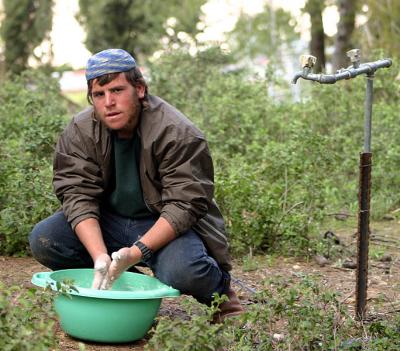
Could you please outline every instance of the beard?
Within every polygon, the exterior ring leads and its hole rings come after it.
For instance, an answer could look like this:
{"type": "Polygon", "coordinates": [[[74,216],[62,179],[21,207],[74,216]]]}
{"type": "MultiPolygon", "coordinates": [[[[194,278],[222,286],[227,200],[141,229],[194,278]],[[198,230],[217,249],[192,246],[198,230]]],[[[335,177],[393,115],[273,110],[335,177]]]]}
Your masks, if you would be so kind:
{"type": "Polygon", "coordinates": [[[142,108],[142,104],[135,93],[131,101],[122,105],[115,104],[116,106],[106,110],[99,110],[94,105],[95,117],[108,128],[112,130],[117,132],[118,137],[123,138],[129,138],[133,136],[135,128],[136,128],[139,122],[142,108]]]}

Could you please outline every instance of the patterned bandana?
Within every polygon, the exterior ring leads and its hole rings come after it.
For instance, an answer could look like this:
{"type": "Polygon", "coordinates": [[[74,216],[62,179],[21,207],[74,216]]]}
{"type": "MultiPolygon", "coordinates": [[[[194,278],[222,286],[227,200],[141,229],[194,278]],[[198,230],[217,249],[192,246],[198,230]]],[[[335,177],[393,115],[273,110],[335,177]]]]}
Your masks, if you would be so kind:
{"type": "Polygon", "coordinates": [[[112,73],[124,72],[136,67],[136,63],[133,57],[129,53],[124,50],[120,49],[108,49],[100,52],[92,56],[88,61],[86,69],[86,77],[87,81],[101,76],[105,74],[112,73]]]}

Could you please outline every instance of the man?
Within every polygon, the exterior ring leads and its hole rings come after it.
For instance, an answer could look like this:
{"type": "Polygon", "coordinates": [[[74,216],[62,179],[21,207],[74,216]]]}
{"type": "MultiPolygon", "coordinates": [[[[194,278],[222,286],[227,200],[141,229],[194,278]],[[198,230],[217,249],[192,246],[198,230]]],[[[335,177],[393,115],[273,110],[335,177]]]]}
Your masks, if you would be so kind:
{"type": "Polygon", "coordinates": [[[54,159],[54,189],[63,206],[62,210],[37,224],[30,235],[30,244],[33,255],[39,262],[54,270],[95,266],[94,289],[107,289],[122,272],[137,264],[146,264],[158,279],[203,303],[210,304],[213,293],[226,294],[229,300],[221,305],[217,321],[243,312],[240,302],[230,286],[230,261],[223,220],[213,198],[213,164],[204,136],[183,114],[161,99],[148,94],[148,88],[132,56],[122,49],[108,49],[93,55],[88,61],[86,72],[88,87],[88,101],[92,106],[75,116],[62,134],[57,144],[54,159]]]}

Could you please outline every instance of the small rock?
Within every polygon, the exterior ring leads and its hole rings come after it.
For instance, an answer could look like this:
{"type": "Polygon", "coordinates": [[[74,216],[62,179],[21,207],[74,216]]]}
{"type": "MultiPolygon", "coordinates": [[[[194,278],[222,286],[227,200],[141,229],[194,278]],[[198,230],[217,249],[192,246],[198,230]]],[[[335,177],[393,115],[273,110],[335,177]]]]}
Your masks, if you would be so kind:
{"type": "Polygon", "coordinates": [[[318,265],[322,267],[326,265],[327,263],[328,265],[328,259],[321,255],[316,255],[314,258],[318,265]]]}
{"type": "Polygon", "coordinates": [[[336,234],[331,231],[328,230],[328,231],[324,233],[324,238],[326,239],[330,239],[337,245],[339,245],[341,243],[340,240],[336,234]]]}
{"type": "Polygon", "coordinates": [[[391,262],[392,260],[392,256],[388,255],[384,255],[378,260],[381,262],[391,262]]]}
{"type": "Polygon", "coordinates": [[[339,213],[335,214],[334,218],[337,220],[344,221],[348,219],[349,215],[348,213],[339,213]]]}
{"type": "Polygon", "coordinates": [[[390,221],[395,220],[395,216],[388,214],[387,214],[383,216],[383,220],[385,220],[390,221]]]}
{"type": "Polygon", "coordinates": [[[296,270],[299,270],[301,267],[300,266],[296,264],[296,266],[295,264],[292,268],[296,270]]]}
{"type": "Polygon", "coordinates": [[[378,277],[371,277],[373,278],[369,279],[369,285],[374,286],[372,285],[381,286],[386,286],[389,284],[380,278],[378,277]]]}
{"type": "Polygon", "coordinates": [[[354,262],[350,260],[347,260],[343,262],[342,267],[345,268],[352,269],[356,269],[357,267],[357,263],[354,262]]]}
{"type": "Polygon", "coordinates": [[[278,342],[283,340],[284,338],[284,334],[280,334],[277,333],[273,334],[273,338],[275,341],[279,341],[278,342]]]}
{"type": "Polygon", "coordinates": [[[372,285],[370,286],[375,285],[379,285],[379,281],[380,280],[376,279],[373,278],[369,280],[369,285],[372,285]]]}

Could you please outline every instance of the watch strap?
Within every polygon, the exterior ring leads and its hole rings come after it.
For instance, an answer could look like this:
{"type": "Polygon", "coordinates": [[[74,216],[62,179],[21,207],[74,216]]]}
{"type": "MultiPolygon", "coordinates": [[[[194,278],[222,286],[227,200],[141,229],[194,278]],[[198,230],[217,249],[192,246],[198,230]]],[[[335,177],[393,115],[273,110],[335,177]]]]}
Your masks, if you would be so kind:
{"type": "Polygon", "coordinates": [[[135,242],[134,245],[137,246],[142,253],[142,261],[146,262],[150,260],[152,258],[153,252],[150,248],[149,248],[143,243],[139,240],[135,242]]]}

